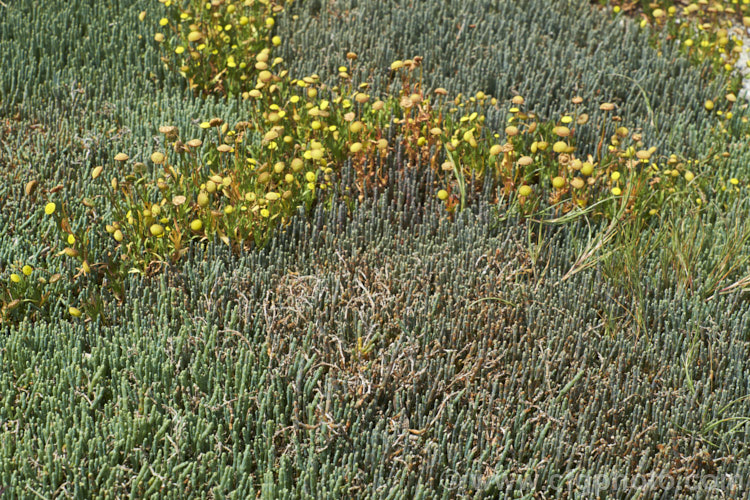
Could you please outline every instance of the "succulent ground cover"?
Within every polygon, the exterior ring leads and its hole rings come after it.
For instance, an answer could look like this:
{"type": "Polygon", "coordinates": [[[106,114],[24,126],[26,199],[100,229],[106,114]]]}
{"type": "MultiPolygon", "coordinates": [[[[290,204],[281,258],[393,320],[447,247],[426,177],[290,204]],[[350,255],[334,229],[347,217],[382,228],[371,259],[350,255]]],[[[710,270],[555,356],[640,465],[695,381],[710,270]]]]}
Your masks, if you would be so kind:
{"type": "Polygon", "coordinates": [[[640,492],[690,498],[740,495],[748,472],[748,238],[748,115],[737,68],[748,6],[739,2],[445,2],[172,0],[37,2],[17,0],[0,9],[0,96],[0,197],[0,486],[11,497],[134,497],[539,498],[588,496],[631,497],[639,488],[622,480],[656,478],[640,492]]]}

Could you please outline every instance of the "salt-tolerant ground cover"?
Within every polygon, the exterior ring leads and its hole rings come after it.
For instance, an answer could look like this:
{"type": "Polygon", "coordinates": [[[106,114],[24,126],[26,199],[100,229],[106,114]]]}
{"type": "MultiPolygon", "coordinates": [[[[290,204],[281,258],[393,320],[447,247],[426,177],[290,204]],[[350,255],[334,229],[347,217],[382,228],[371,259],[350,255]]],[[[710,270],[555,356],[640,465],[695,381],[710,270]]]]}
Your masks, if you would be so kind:
{"type": "Polygon", "coordinates": [[[267,2],[15,1],[0,6],[0,166],[3,170],[0,218],[0,487],[7,498],[48,497],[480,498],[671,497],[740,497],[746,494],[748,398],[748,125],[737,74],[717,61],[734,49],[724,19],[742,25],[743,13],[712,4],[596,5],[584,1],[472,2],[297,1],[276,6],[267,2]],[[680,27],[699,22],[706,37],[680,27]],[[689,37],[706,53],[684,49],[689,37]]]}

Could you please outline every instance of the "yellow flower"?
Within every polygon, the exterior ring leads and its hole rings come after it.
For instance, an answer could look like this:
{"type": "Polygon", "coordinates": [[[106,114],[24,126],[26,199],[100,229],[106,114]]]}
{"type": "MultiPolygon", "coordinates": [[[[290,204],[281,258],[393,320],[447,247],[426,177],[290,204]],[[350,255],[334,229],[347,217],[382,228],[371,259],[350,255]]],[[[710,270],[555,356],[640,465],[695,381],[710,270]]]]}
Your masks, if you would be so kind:
{"type": "Polygon", "coordinates": [[[71,306],[69,308],[69,314],[74,317],[78,318],[82,316],[82,312],[78,308],[71,306]]]}
{"type": "Polygon", "coordinates": [[[73,234],[69,234],[67,237],[67,241],[69,245],[74,245],[76,241],[76,239],[74,235],[73,234]]]}
{"type": "Polygon", "coordinates": [[[621,195],[622,192],[620,188],[618,187],[613,187],[611,191],[614,196],[618,196],[621,195]]]}
{"type": "Polygon", "coordinates": [[[260,213],[262,217],[267,218],[268,218],[270,214],[269,210],[265,209],[261,209],[260,213]]]}
{"type": "Polygon", "coordinates": [[[25,265],[22,267],[22,271],[24,275],[29,276],[32,274],[33,270],[33,268],[29,265],[25,265]]]}
{"type": "Polygon", "coordinates": [[[21,278],[18,274],[14,273],[10,275],[10,278],[13,283],[19,283],[21,282],[21,278]]]}
{"type": "Polygon", "coordinates": [[[159,224],[154,224],[150,226],[149,230],[152,235],[157,237],[163,235],[164,231],[164,227],[159,224]]]}
{"type": "Polygon", "coordinates": [[[159,22],[160,25],[162,26],[166,26],[168,23],[169,22],[167,18],[161,18],[159,22]]]}
{"type": "Polygon", "coordinates": [[[448,197],[449,196],[447,191],[442,189],[438,191],[437,196],[440,200],[446,200],[448,197]]]}
{"type": "Polygon", "coordinates": [[[274,36],[272,39],[272,44],[275,46],[279,46],[281,43],[281,38],[278,36],[274,36]]]}
{"type": "Polygon", "coordinates": [[[552,179],[552,184],[554,188],[558,189],[562,189],[565,185],[565,179],[562,177],[558,176],[552,179]]]}
{"type": "Polygon", "coordinates": [[[524,196],[525,197],[531,195],[532,191],[531,187],[527,185],[523,185],[519,187],[518,192],[520,196],[524,196]]]}
{"type": "Polygon", "coordinates": [[[688,171],[684,174],[684,177],[687,182],[691,182],[695,177],[695,176],[692,172],[688,171]]]}
{"type": "Polygon", "coordinates": [[[52,215],[56,210],[56,205],[54,202],[50,202],[46,204],[45,209],[45,213],[48,215],[52,215]]]}

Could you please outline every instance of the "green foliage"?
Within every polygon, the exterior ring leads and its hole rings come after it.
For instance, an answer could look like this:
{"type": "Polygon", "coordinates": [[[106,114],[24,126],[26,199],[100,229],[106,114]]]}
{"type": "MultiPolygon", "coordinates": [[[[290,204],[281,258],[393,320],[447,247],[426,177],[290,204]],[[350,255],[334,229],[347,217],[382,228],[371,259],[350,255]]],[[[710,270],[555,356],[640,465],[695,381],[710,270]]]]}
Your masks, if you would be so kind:
{"type": "MultiPolygon", "coordinates": [[[[698,65],[709,62],[715,74],[733,75],[729,90],[736,91],[741,83],[741,77],[736,67],[743,49],[743,42],[738,35],[742,35],[745,28],[750,26],[749,5],[743,1],[731,0],[680,2],[669,0],[630,2],[622,2],[618,0],[600,0],[601,5],[611,5],[615,15],[626,14],[640,18],[641,27],[651,25],[656,32],[664,32],[667,42],[678,46],[682,54],[692,62],[698,65]]],[[[654,46],[661,48],[665,46],[664,38],[655,36],[653,42],[654,46]]]]}
{"type": "MultiPolygon", "coordinates": [[[[236,0],[213,2],[193,0],[186,3],[167,0],[159,0],[166,8],[165,16],[159,19],[160,31],[154,35],[154,40],[163,45],[167,54],[161,58],[169,67],[187,78],[190,89],[198,93],[236,96],[253,88],[260,73],[276,66],[281,61],[271,59],[270,48],[281,43],[280,38],[271,36],[275,22],[275,15],[282,10],[284,0],[278,5],[272,0],[236,0]]],[[[143,11],[139,18],[144,21],[147,11],[143,11]]]]}
{"type": "Polygon", "coordinates": [[[546,496],[586,496],[574,475],[662,473],[689,495],[692,479],[709,473],[743,479],[750,468],[746,435],[750,405],[747,372],[748,324],[747,131],[742,101],[726,99],[726,77],[709,80],[673,46],[650,47],[651,34],[580,2],[460,2],[301,1],[285,8],[274,25],[291,75],[286,81],[278,64],[271,81],[243,99],[196,96],[177,72],[165,71],[152,32],[162,14],[153,1],[16,2],[0,10],[0,165],[7,181],[0,184],[0,301],[30,300],[4,312],[0,338],[0,485],[10,497],[149,498],[234,497],[440,498],[546,496]],[[280,160],[288,170],[295,157],[316,173],[315,200],[300,177],[290,184],[291,199],[268,200],[279,224],[264,226],[238,216],[246,194],[282,193],[287,171],[270,173],[280,160]],[[271,112],[286,111],[277,150],[268,150],[271,112]],[[573,179],[596,178],[581,208],[573,179]],[[329,115],[308,118],[301,105],[320,108],[326,99],[329,115]],[[412,69],[390,67],[415,55],[425,58],[412,69]],[[304,155],[319,141],[325,166],[304,155]],[[234,251],[221,242],[238,228],[234,251]],[[204,189],[216,214],[197,202],[204,189]],[[348,127],[358,120],[365,126],[357,137],[348,127]],[[575,150],[554,153],[558,139],[575,150]],[[597,166],[588,177],[580,170],[587,161],[597,166]],[[295,94],[301,120],[292,120],[295,94]],[[654,148],[646,165],[637,156],[654,148]],[[521,204],[520,186],[532,189],[521,204]]]}

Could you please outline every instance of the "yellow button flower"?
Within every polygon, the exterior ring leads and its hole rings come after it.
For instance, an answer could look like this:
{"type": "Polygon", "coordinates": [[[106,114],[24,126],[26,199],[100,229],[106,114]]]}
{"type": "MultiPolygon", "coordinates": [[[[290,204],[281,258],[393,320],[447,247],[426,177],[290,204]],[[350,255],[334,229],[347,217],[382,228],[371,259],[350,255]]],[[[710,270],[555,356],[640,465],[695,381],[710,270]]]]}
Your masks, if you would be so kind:
{"type": "Polygon", "coordinates": [[[531,195],[532,191],[531,187],[527,185],[523,185],[519,187],[518,192],[520,196],[524,196],[525,197],[531,195]]]}

